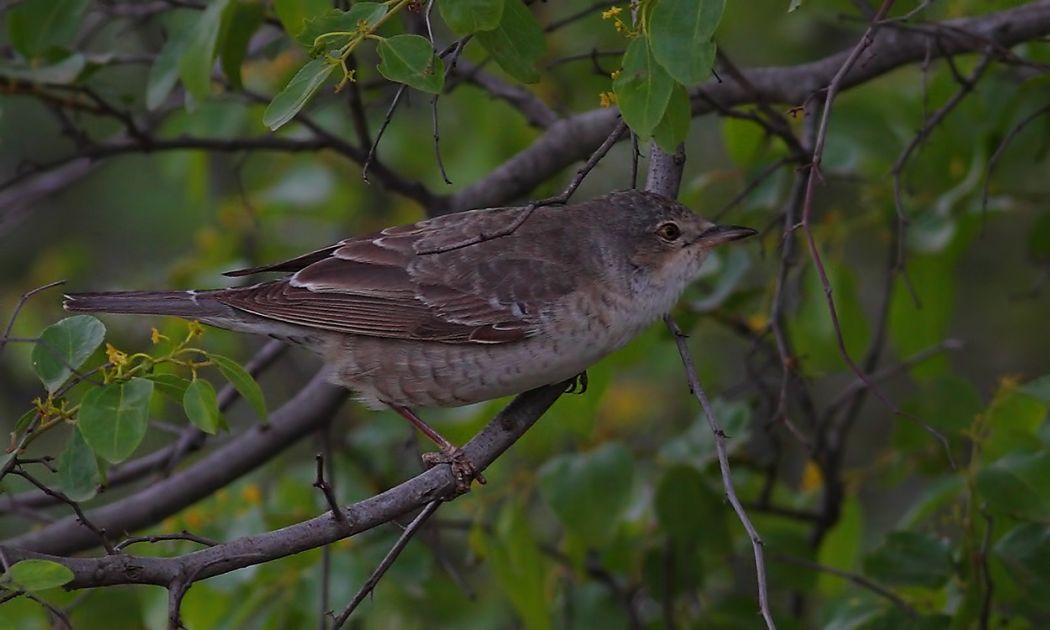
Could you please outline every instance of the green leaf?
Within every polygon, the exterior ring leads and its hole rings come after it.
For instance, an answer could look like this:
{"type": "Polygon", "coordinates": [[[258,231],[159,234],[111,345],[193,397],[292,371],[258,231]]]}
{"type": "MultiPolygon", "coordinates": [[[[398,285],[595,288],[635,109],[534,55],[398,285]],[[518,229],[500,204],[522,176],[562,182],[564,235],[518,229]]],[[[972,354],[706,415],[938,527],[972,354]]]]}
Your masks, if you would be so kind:
{"type": "Polygon", "coordinates": [[[652,135],[654,129],[664,116],[668,106],[674,85],[673,79],[655,61],[645,38],[637,37],[629,44],[623,58],[623,66],[618,77],[613,81],[613,88],[617,98],[617,102],[624,120],[639,137],[646,138],[652,135]]]}
{"type": "Polygon", "coordinates": [[[0,77],[42,84],[63,85],[72,83],[78,78],[85,67],[87,61],[81,53],[73,53],[46,64],[30,66],[10,65],[0,63],[0,77]]]}
{"type": "MultiPolygon", "coordinates": [[[[795,350],[807,374],[818,374],[846,369],[838,347],[835,331],[819,275],[812,266],[808,266],[802,274],[802,299],[795,316],[789,320],[788,330],[795,343],[795,350]]],[[[852,270],[840,261],[825,258],[825,265],[843,335],[848,349],[852,357],[858,357],[864,350],[868,335],[867,317],[859,301],[857,282],[852,270]]]]}
{"type": "Polygon", "coordinates": [[[101,457],[111,463],[118,463],[131,455],[141,442],[147,429],[149,416],[149,404],[154,388],[153,382],[143,378],[134,378],[124,383],[112,383],[90,391],[83,397],[78,417],[77,426],[88,445],[101,457]]]}
{"type": "MultiPolygon", "coordinates": [[[[841,518],[825,537],[818,550],[817,561],[823,565],[847,571],[854,570],[860,552],[863,539],[863,520],[861,504],[856,496],[851,496],[845,501],[842,511],[841,518]]],[[[822,595],[829,596],[837,595],[849,589],[848,584],[836,576],[821,573],[817,580],[817,589],[822,595]]]]}
{"type": "Polygon", "coordinates": [[[191,28],[170,33],[168,38],[150,69],[146,86],[146,104],[148,109],[154,110],[162,105],[178,80],[179,74],[179,62],[189,43],[195,31],[191,28]]]}
{"type": "Polygon", "coordinates": [[[224,356],[209,353],[209,357],[215,364],[223,375],[252,407],[256,411],[261,421],[265,423],[268,418],[268,413],[264,395],[256,380],[252,377],[250,373],[234,360],[224,356]]]}
{"type": "Polygon", "coordinates": [[[888,584],[937,588],[946,582],[953,570],[950,551],[943,541],[928,533],[912,531],[900,531],[889,533],[884,544],[864,560],[865,573],[878,581],[888,584]]]}
{"type": "Polygon", "coordinates": [[[442,17],[451,29],[458,35],[466,35],[482,31],[493,30],[499,26],[504,9],[504,0],[439,0],[438,5],[442,17]]]}
{"type": "Polygon", "coordinates": [[[522,619],[524,627],[528,629],[543,629],[551,627],[548,611],[548,600],[545,585],[548,571],[545,560],[537,543],[537,537],[530,529],[528,517],[524,510],[512,501],[508,501],[501,511],[492,535],[484,538],[485,551],[491,568],[504,592],[522,619]]]}
{"type": "Polygon", "coordinates": [[[325,81],[336,67],[321,57],[310,61],[301,68],[282,91],[276,95],[266,109],[263,116],[263,123],[272,130],[276,130],[294,117],[325,81]]]}
{"type": "Polygon", "coordinates": [[[977,476],[977,490],[987,504],[989,511],[1018,518],[1034,520],[1050,520],[1050,495],[1046,490],[1050,485],[1050,452],[1043,451],[1036,453],[1013,453],[980,470],[977,476]]]}
{"type": "Polygon", "coordinates": [[[84,440],[79,431],[73,431],[66,447],[59,456],[57,462],[58,474],[60,486],[64,494],[74,501],[85,501],[95,496],[100,480],[100,476],[96,456],[84,440]]]}
{"type": "Polygon", "coordinates": [[[444,85],[445,71],[443,62],[434,52],[428,39],[417,35],[399,35],[378,41],[377,49],[382,62],[377,67],[381,74],[392,81],[403,83],[420,90],[435,94],[440,93],[444,85]]]}
{"type": "Polygon", "coordinates": [[[221,38],[220,58],[223,72],[235,89],[241,89],[242,85],[241,76],[241,67],[246,55],[250,39],[262,22],[264,15],[264,7],[260,2],[252,0],[235,0],[226,23],[226,31],[225,36],[221,38]]]}
{"type": "Polygon", "coordinates": [[[198,101],[202,100],[210,94],[213,63],[221,46],[219,40],[224,20],[229,13],[230,0],[213,0],[201,14],[191,33],[187,47],[178,62],[178,73],[187,91],[198,101]]]}
{"type": "Polygon", "coordinates": [[[172,374],[152,374],[146,377],[151,381],[154,382],[157,392],[181,404],[186,391],[190,384],[188,379],[172,374]]]}
{"type": "Polygon", "coordinates": [[[735,118],[727,117],[721,121],[723,143],[726,151],[732,161],[738,166],[745,167],[755,164],[766,152],[762,150],[768,146],[768,140],[764,130],[758,125],[750,121],[735,118]]]}
{"type": "MultiPolygon", "coordinates": [[[[704,413],[700,412],[691,426],[681,434],[661,447],[659,457],[661,461],[694,466],[700,469],[715,460],[716,454],[714,438],[704,413]]],[[[727,451],[731,455],[747,443],[750,431],[751,413],[749,406],[744,401],[736,401],[729,403],[722,399],[716,399],[713,403],[713,411],[727,437],[727,451]]]]}
{"type": "Polygon", "coordinates": [[[220,413],[218,406],[217,395],[211,383],[202,379],[194,379],[186,389],[183,399],[183,406],[188,418],[196,427],[209,434],[215,434],[219,426],[220,413]]]}
{"type": "Polygon", "coordinates": [[[105,335],[105,326],[97,319],[89,315],[78,315],[61,320],[44,330],[32,351],[32,364],[37,374],[49,392],[53,393],[67,380],[74,370],[79,368],[101,344],[105,335]]]}
{"type": "MultiPolygon", "coordinates": [[[[907,264],[907,273],[915,292],[921,299],[921,306],[916,306],[906,282],[895,283],[894,293],[892,298],[889,329],[891,342],[901,358],[910,356],[942,341],[947,335],[948,327],[955,312],[955,264],[952,256],[945,254],[934,256],[909,256],[907,264]]],[[[921,377],[934,376],[943,371],[948,362],[943,356],[921,363],[911,369],[913,375],[921,377]]]]}
{"type": "Polygon", "coordinates": [[[10,8],[6,17],[11,45],[26,58],[38,57],[52,48],[63,47],[72,42],[79,29],[81,19],[88,4],[88,0],[25,0],[10,8]]]}
{"type": "Polygon", "coordinates": [[[1031,523],[1025,523],[1016,526],[1005,534],[994,546],[993,553],[1006,565],[1011,579],[1022,589],[1025,600],[1044,609],[1050,607],[1050,572],[1046,571],[1050,564],[1050,526],[1031,523]]]}
{"type": "Polygon", "coordinates": [[[498,26],[494,29],[477,32],[474,36],[501,68],[511,76],[525,83],[536,83],[539,79],[539,74],[535,66],[538,59],[544,54],[545,42],[543,31],[530,11],[521,0],[504,0],[504,5],[498,26]]]}
{"type": "Polygon", "coordinates": [[[7,576],[21,588],[27,591],[39,591],[61,586],[70,582],[75,578],[74,574],[68,567],[52,561],[39,559],[27,559],[18,562],[11,566],[7,576]]]}
{"type": "Polygon", "coordinates": [[[620,443],[608,443],[592,451],[585,453],[562,455],[550,461],[539,470],[539,487],[541,495],[566,527],[580,539],[597,546],[607,543],[616,531],[619,516],[626,507],[630,494],[634,468],[630,451],[620,443]]]}
{"type": "Polygon", "coordinates": [[[371,30],[387,15],[387,6],[380,3],[370,2],[357,2],[347,11],[332,9],[306,20],[302,31],[296,36],[296,40],[315,55],[342,47],[350,41],[352,35],[331,36],[317,43],[317,38],[327,33],[356,33],[362,22],[371,30]]]}
{"type": "Polygon", "coordinates": [[[678,82],[688,86],[702,82],[709,77],[715,58],[715,45],[711,40],[721,18],[725,4],[725,0],[658,0],[650,13],[648,38],[656,61],[678,82]]]}
{"type": "Polygon", "coordinates": [[[278,18],[287,33],[294,37],[303,31],[305,21],[328,11],[332,5],[331,0],[274,0],[274,7],[278,18]]]}
{"type": "Polygon", "coordinates": [[[988,429],[981,445],[981,459],[986,462],[993,462],[1004,456],[1021,451],[1028,452],[1039,450],[1043,446],[1039,436],[1039,428],[1044,425],[1047,413],[1047,404],[1038,399],[1011,387],[1007,387],[1000,390],[984,413],[983,425],[988,429]]]}
{"type": "Polygon", "coordinates": [[[661,527],[676,544],[682,546],[696,542],[707,548],[724,550],[731,545],[731,538],[724,519],[718,517],[724,510],[723,496],[710,488],[696,468],[678,465],[668,469],[661,480],[657,489],[654,504],[656,515],[661,527]],[[698,536],[698,532],[703,532],[703,536],[698,536]]]}
{"type": "Polygon", "coordinates": [[[1045,262],[1050,260],[1050,213],[1042,212],[1028,231],[1028,250],[1033,259],[1039,262],[1045,262]]]}
{"type": "Polygon", "coordinates": [[[1018,388],[1018,391],[1038,399],[1050,405],[1050,374],[1048,374],[1028,382],[1018,388]]]}
{"type": "Polygon", "coordinates": [[[687,136],[691,120],[691,109],[688,95],[683,87],[675,82],[668,105],[663,117],[653,131],[653,138],[661,149],[669,153],[673,153],[679,144],[683,142],[687,136]]]}

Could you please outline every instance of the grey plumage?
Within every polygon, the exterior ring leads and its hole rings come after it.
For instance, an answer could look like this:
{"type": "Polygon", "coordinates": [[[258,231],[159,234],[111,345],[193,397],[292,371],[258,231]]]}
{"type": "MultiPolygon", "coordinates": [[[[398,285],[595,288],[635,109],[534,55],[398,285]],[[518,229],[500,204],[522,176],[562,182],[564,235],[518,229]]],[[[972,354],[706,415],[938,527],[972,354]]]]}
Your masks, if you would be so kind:
{"type": "Polygon", "coordinates": [[[289,272],[292,276],[247,287],[189,292],[138,292],[70,294],[65,302],[67,310],[175,315],[231,329],[296,339],[318,352],[329,366],[333,380],[349,387],[371,406],[449,406],[476,402],[567,379],[618,347],[667,310],[696,275],[710,247],[755,233],[747,228],[714,226],[675,201],[649,193],[627,190],[566,207],[537,207],[512,234],[455,249],[447,249],[500,231],[528,211],[525,207],[495,208],[451,214],[350,239],[282,263],[228,273],[289,272]]]}

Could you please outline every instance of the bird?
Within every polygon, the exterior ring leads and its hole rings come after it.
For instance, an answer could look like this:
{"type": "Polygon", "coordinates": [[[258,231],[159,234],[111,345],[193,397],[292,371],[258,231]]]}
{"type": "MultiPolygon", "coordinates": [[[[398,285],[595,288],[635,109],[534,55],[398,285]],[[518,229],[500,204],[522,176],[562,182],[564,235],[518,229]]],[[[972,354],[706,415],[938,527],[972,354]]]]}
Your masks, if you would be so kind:
{"type": "Polygon", "coordinates": [[[421,420],[414,408],[468,405],[574,379],[591,365],[622,346],[674,306],[715,246],[755,235],[756,229],[711,223],[673,199],[645,191],[626,189],[570,205],[531,205],[470,210],[438,216],[352,238],[286,261],[225,273],[234,277],[281,271],[285,277],[246,286],[205,290],[68,293],[63,302],[67,311],[176,316],[225,329],[266,335],[309,348],[323,359],[329,380],[347,388],[370,409],[394,409],[438,445],[441,453],[429,462],[454,461],[457,479],[477,477],[462,459],[460,450],[421,420]]]}

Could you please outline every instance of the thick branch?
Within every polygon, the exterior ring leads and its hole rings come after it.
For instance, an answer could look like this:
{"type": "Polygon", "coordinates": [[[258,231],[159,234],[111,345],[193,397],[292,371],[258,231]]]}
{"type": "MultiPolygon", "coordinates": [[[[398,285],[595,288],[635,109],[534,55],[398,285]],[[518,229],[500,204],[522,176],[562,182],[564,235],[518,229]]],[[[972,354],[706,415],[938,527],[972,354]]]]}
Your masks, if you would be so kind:
{"type": "MultiPolygon", "coordinates": [[[[136,493],[91,511],[87,515],[91,521],[114,536],[135,531],[153,524],[207,496],[264,463],[302,437],[314,431],[330,419],[345,397],[347,391],[328,384],[318,375],[294,397],[273,413],[268,424],[256,426],[241,436],[221,446],[191,466],[136,493]]],[[[67,518],[9,540],[7,544],[14,547],[60,555],[95,547],[98,538],[72,518],[67,518]]]]}
{"type": "MultiPolygon", "coordinates": [[[[30,551],[44,549],[57,554],[69,553],[75,549],[50,535],[42,537],[38,534],[54,529],[49,527],[34,535],[23,536],[0,546],[0,550],[10,563],[29,558],[46,558],[69,567],[76,577],[66,588],[81,588],[120,584],[151,584],[168,586],[187,576],[196,581],[319,547],[393,520],[438,498],[454,496],[457,483],[448,465],[436,466],[384,492],[343,509],[345,521],[338,520],[328,512],[312,519],[275,531],[249,536],[174,558],[143,557],[122,554],[90,558],[71,558],[30,551]]],[[[565,390],[563,383],[532,390],[519,396],[498,415],[463,448],[465,455],[481,472],[524,434],[565,390]]],[[[278,434],[284,443],[291,442],[288,425],[299,419],[298,428],[305,424],[301,418],[277,417],[294,403],[297,408],[321,399],[313,415],[327,415],[342,398],[342,392],[315,379],[291,402],[273,415],[268,433],[278,434]]],[[[220,449],[188,472],[219,456],[227,459],[234,455],[220,449]]],[[[82,538],[78,530],[63,532],[82,538]]],[[[233,448],[242,451],[243,442],[233,448]]],[[[211,461],[209,468],[221,468],[211,461]]],[[[235,462],[227,461],[225,465],[233,467],[235,462]]],[[[167,481],[177,481],[179,474],[167,481]]]]}
{"type": "MultiPolygon", "coordinates": [[[[1016,8],[980,16],[935,23],[921,29],[885,28],[839,85],[840,90],[859,85],[899,67],[933,57],[986,50],[990,41],[1004,48],[1050,34],[1050,0],[1039,0],[1016,8]],[[928,47],[929,40],[938,39],[938,46],[928,47]]],[[[587,158],[616,125],[617,113],[615,109],[600,109],[581,113],[557,122],[531,144],[485,177],[451,197],[447,205],[449,210],[483,207],[525,195],[539,184],[574,162],[587,158]]],[[[691,94],[694,117],[713,111],[712,101],[725,108],[756,102],[799,104],[827,86],[850,54],[848,49],[813,62],[787,67],[758,68],[742,71],[743,82],[722,76],[722,82],[709,81],[691,94]]]]}

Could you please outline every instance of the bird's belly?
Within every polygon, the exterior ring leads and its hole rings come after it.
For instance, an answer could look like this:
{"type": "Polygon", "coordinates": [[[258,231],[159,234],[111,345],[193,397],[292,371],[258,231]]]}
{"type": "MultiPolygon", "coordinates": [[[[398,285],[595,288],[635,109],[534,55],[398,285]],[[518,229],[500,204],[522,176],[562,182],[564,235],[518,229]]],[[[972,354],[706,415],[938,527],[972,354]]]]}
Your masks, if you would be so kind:
{"type": "Polygon", "coordinates": [[[435,342],[407,341],[355,336],[343,339],[344,351],[337,357],[330,354],[329,366],[332,380],[353,390],[361,401],[376,409],[391,404],[409,406],[459,406],[518,393],[541,386],[564,381],[578,374],[613,349],[601,340],[579,335],[549,336],[539,335],[519,342],[504,344],[450,344],[435,342]]]}

